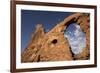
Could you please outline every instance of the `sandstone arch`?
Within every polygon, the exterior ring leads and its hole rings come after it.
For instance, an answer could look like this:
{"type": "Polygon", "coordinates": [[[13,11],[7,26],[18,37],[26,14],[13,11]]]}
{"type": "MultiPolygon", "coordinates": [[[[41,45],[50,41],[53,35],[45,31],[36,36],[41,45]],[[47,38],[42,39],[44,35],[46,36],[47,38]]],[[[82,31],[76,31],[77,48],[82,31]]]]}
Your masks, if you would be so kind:
{"type": "Polygon", "coordinates": [[[50,31],[46,33],[45,31],[44,33],[44,29],[42,25],[38,25],[39,28],[36,29],[35,34],[34,33],[31,41],[30,44],[22,54],[22,60],[20,61],[25,62],[33,62],[37,61],[35,62],[40,61],[57,61],[66,60],[81,59],[89,59],[89,54],[90,54],[89,52],[90,44],[89,40],[90,42],[90,37],[89,33],[90,33],[89,21],[90,17],[89,19],[89,14],[85,13],[87,14],[83,13],[76,13],[72,15],[71,15],[63,20],[63,21],[59,23],[50,31]],[[78,26],[79,24],[81,28],[86,34],[86,47],[83,51],[83,52],[77,55],[72,55],[72,54],[68,40],[64,37],[64,32],[66,28],[71,24],[69,23],[74,23],[74,22],[78,24],[78,26]],[[52,42],[55,38],[57,42],[58,43],[54,44],[52,42]],[[37,36],[38,34],[38,38],[37,36]],[[36,40],[37,39],[39,40],[36,40]]]}

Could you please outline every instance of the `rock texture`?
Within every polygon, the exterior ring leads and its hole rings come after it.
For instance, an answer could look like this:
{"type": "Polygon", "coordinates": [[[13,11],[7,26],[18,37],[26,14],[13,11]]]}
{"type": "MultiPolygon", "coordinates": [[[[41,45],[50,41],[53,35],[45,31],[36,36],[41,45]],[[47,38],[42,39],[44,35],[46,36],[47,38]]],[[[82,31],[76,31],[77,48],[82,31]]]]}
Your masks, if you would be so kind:
{"type": "Polygon", "coordinates": [[[46,33],[44,30],[43,26],[41,25],[43,24],[39,24],[36,26],[36,30],[33,34],[30,42],[24,52],[22,53],[21,58],[21,62],[32,62],[47,61],[58,61],[69,60],[67,61],[74,60],[89,59],[90,49],[90,29],[89,24],[90,26],[89,21],[90,23],[89,18],[90,20],[89,15],[90,14],[76,13],[72,15],[68,17],[67,17],[61,22],[56,25],[52,30],[46,33]],[[86,44],[87,44],[85,49],[84,49],[82,53],[75,55],[72,53],[71,48],[68,41],[64,36],[64,33],[65,29],[72,23],[78,23],[82,29],[85,34],[86,32],[86,44]]]}

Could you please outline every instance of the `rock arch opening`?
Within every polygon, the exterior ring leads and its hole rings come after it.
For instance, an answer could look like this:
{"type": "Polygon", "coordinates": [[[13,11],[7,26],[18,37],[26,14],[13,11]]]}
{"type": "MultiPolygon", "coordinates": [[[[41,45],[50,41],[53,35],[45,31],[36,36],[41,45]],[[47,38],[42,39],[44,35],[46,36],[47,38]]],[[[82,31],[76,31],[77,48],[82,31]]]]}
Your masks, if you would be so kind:
{"type": "Polygon", "coordinates": [[[68,41],[70,45],[72,53],[76,55],[82,53],[83,50],[86,46],[86,35],[82,30],[80,26],[79,24],[78,26],[78,24],[74,22],[75,23],[71,23],[65,30],[64,32],[64,36],[67,40],[68,38],[68,41]]]}

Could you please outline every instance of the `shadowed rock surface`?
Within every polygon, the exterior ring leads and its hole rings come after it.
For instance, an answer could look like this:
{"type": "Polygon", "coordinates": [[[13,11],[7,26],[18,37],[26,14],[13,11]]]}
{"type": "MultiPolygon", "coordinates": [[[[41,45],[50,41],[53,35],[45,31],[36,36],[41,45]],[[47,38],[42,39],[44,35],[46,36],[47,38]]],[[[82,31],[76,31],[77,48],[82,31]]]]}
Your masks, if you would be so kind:
{"type": "Polygon", "coordinates": [[[62,22],[58,23],[53,29],[46,33],[44,30],[43,26],[41,25],[43,24],[38,24],[36,27],[36,31],[32,34],[32,38],[31,38],[30,42],[24,51],[21,55],[21,62],[33,62],[48,61],[61,61],[68,60],[66,61],[75,60],[84,60],[89,59],[90,55],[90,25],[89,27],[90,23],[89,25],[90,21],[89,14],[85,13],[87,14],[81,13],[76,13],[72,15],[69,15],[71,16],[65,18],[62,22]],[[69,45],[68,38],[67,40],[64,36],[64,33],[65,29],[72,23],[78,23],[76,24],[80,25],[81,28],[86,35],[86,49],[85,47],[83,51],[82,52],[82,53],[75,55],[73,54],[71,50],[71,46],[69,45]]]}

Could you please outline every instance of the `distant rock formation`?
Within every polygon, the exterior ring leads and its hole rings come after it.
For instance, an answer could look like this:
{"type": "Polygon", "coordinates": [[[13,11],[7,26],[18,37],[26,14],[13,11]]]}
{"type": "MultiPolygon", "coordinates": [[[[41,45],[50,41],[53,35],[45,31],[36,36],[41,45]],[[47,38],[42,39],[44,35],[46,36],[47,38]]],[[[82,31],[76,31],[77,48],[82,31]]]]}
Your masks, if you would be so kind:
{"type": "Polygon", "coordinates": [[[90,55],[90,25],[89,27],[90,23],[89,25],[90,21],[89,14],[85,13],[87,14],[83,13],[77,13],[70,15],[71,16],[65,18],[62,22],[58,23],[53,29],[46,33],[44,30],[43,26],[41,25],[43,24],[39,24],[36,26],[36,30],[33,34],[29,44],[28,45],[24,51],[21,55],[21,62],[38,62],[42,61],[40,62],[45,61],[61,61],[68,60],[66,61],[75,60],[82,60],[89,59],[90,55]],[[86,34],[86,44],[87,44],[85,49],[84,49],[82,53],[76,55],[72,53],[71,49],[71,45],[70,47],[68,40],[64,37],[64,33],[65,29],[72,23],[77,23],[86,34]]]}

